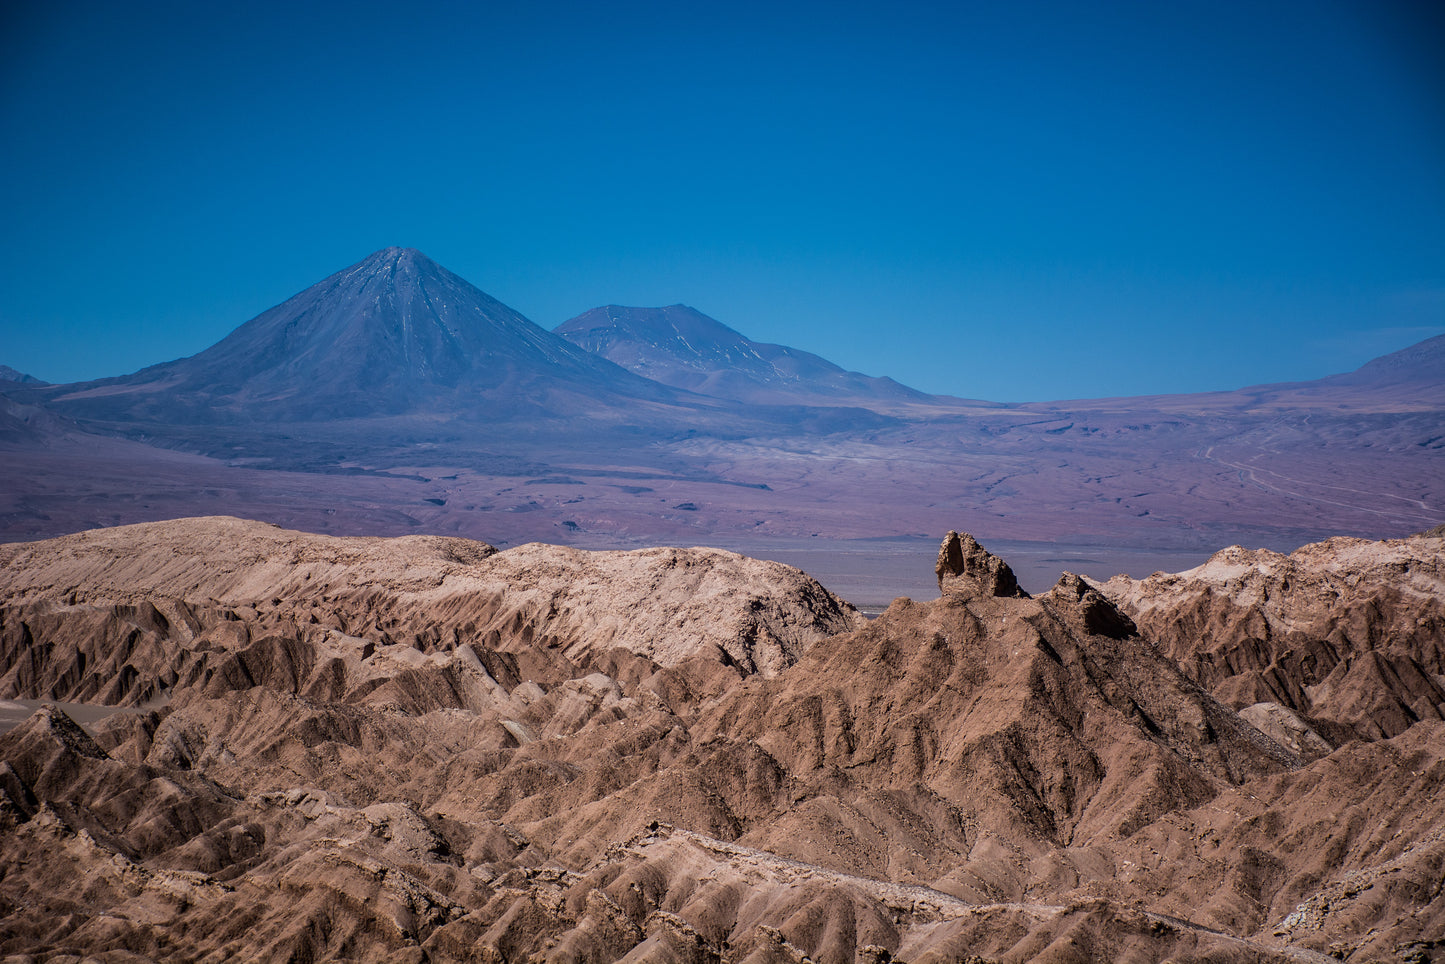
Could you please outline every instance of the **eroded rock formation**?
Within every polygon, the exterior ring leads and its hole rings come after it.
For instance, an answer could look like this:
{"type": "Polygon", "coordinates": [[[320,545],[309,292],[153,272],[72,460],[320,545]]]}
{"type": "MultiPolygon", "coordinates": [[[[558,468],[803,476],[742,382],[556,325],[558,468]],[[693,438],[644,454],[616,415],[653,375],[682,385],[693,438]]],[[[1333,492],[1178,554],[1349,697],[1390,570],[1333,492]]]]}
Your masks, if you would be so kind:
{"type": "MultiPolygon", "coordinates": [[[[870,624],[797,571],[704,549],[590,554],[533,545],[501,553],[460,539],[329,540],[234,520],[186,520],[0,548],[4,696],[108,702],[132,708],[86,728],[48,707],[0,738],[0,953],[47,959],[526,961],[1166,961],[1429,960],[1445,927],[1445,722],[1423,716],[1394,734],[1333,748],[1298,707],[1258,700],[1237,713],[1180,652],[1150,636],[1151,614],[1122,595],[1070,574],[1035,600],[1007,588],[1006,565],[951,534],[963,566],[947,568],[956,590],[931,603],[901,599],[870,624]]],[[[1383,594],[1384,577],[1341,582],[1340,614],[1356,589],[1380,623],[1355,644],[1366,651],[1413,596],[1383,594]]],[[[1418,546],[1409,571],[1429,568],[1418,546]]]]}
{"type": "Polygon", "coordinates": [[[1177,574],[1158,573],[1140,581],[1118,576],[1099,587],[1194,679],[1239,710],[1255,704],[1275,704],[1294,713],[1331,746],[1352,739],[1379,739],[1398,735],[1419,721],[1445,719],[1445,538],[1434,532],[1381,542],[1339,537],[1303,547],[1289,555],[1234,546],[1216,553],[1202,566],[1177,574]]]}
{"type": "Polygon", "coordinates": [[[1026,598],[1027,594],[1020,589],[1012,569],[1000,558],[989,553],[970,534],[951,531],[943,539],[935,568],[941,593],[1026,598]]]}

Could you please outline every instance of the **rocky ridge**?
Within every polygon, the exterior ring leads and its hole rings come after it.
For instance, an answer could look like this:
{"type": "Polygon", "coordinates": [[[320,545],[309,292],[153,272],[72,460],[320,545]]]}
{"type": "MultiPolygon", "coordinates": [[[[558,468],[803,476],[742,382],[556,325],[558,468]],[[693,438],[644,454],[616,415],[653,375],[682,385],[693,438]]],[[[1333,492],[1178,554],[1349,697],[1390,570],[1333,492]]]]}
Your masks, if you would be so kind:
{"type": "MultiPolygon", "coordinates": [[[[147,705],[86,728],[46,707],[0,740],[0,953],[50,959],[545,961],[1204,961],[1432,960],[1445,927],[1445,723],[1432,719],[1317,754],[1274,737],[1191,675],[1191,664],[1148,634],[1149,615],[1071,573],[1036,598],[1000,590],[1006,566],[969,536],[951,533],[940,550],[940,600],[901,600],[867,623],[801,573],[706,549],[587,554],[536,545],[505,551],[457,539],[329,540],[228,518],[109,530],[0,549],[0,630],[4,696],[147,705]]],[[[1342,596],[1361,590],[1365,621],[1394,619],[1368,579],[1341,583],[1342,596]]]]}
{"type": "Polygon", "coordinates": [[[1178,574],[1158,573],[1140,581],[1119,575],[1098,587],[1194,679],[1235,708],[1271,716],[1293,729],[1318,752],[1353,739],[1378,739],[1398,735],[1418,722],[1445,718],[1445,539],[1438,531],[1380,542],[1340,537],[1305,546],[1288,555],[1234,546],[1218,552],[1201,566],[1178,574]]]}
{"type": "Polygon", "coordinates": [[[42,543],[0,546],[6,577],[0,639],[0,695],[132,705],[152,699],[184,677],[209,678],[238,659],[242,680],[286,673],[295,688],[373,686],[377,665],[427,658],[477,663],[478,652],[513,651],[521,661],[553,660],[588,665],[616,648],[670,666],[695,658],[716,659],[743,672],[773,673],[795,661],[810,643],[857,623],[862,617],[810,579],[787,567],[710,549],[660,549],[590,553],[563,547],[526,545],[504,552],[469,540],[426,536],[377,539],[312,536],[244,520],[216,517],[102,529],[42,543]],[[64,647],[36,643],[63,636],[64,647]]]}

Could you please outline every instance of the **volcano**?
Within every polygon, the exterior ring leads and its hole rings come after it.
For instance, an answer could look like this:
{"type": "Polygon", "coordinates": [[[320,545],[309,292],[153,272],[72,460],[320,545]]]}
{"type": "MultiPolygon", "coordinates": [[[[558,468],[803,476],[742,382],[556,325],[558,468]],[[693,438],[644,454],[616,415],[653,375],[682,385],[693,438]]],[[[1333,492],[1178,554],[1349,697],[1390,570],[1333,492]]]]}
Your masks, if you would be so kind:
{"type": "Polygon", "coordinates": [[[218,424],[233,422],[303,422],[423,413],[487,418],[567,414],[606,406],[678,401],[677,392],[639,377],[543,329],[415,249],[393,247],[380,250],[254,318],[205,351],[124,376],[59,387],[46,398],[59,412],[95,421],[218,424]]]}

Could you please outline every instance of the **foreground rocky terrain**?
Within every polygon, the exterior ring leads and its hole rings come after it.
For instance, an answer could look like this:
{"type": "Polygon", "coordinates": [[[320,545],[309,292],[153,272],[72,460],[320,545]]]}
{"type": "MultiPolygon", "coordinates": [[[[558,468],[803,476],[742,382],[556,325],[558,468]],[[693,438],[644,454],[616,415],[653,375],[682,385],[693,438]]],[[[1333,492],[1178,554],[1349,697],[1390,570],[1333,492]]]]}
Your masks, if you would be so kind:
{"type": "Polygon", "coordinates": [[[144,524],[0,548],[0,701],[49,701],[0,738],[0,954],[37,960],[790,961],[1425,961],[1445,959],[1445,692],[1441,533],[1379,543],[1334,539],[1287,556],[1230,549],[1191,573],[1098,583],[1065,573],[1051,590],[1030,598],[1003,562],[970,537],[949,533],[937,558],[938,600],[900,599],[871,623],[800,571],[706,548],[593,553],[536,544],[505,550],[454,538],[337,539],[225,518],[144,524]],[[83,728],[64,708],[73,703],[120,708],[83,728]]]}
{"type": "Polygon", "coordinates": [[[1419,722],[1445,720],[1445,561],[1435,548],[1445,533],[1445,526],[1418,538],[1378,542],[1341,538],[1303,547],[1291,555],[1232,547],[1216,554],[1204,565],[1176,575],[1157,574],[1141,581],[1119,575],[1101,587],[1189,676],[1235,707],[1265,706],[1318,752],[1353,738],[1371,740],[1396,736],[1419,722]]]}

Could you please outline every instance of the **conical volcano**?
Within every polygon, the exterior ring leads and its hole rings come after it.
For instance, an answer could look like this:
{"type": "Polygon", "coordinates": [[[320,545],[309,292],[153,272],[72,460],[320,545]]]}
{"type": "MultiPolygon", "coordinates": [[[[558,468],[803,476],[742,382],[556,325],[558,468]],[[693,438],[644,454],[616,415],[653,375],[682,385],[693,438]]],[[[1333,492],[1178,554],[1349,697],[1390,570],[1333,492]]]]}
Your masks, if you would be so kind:
{"type": "Polygon", "coordinates": [[[128,376],[62,388],[51,401],[64,411],[85,417],[120,422],[144,419],[189,424],[238,421],[309,421],[422,413],[490,418],[516,414],[564,414],[600,405],[673,400],[677,393],[633,374],[550,333],[412,248],[386,248],[318,283],[242,325],[217,344],[192,357],[154,366],[128,376]]]}

